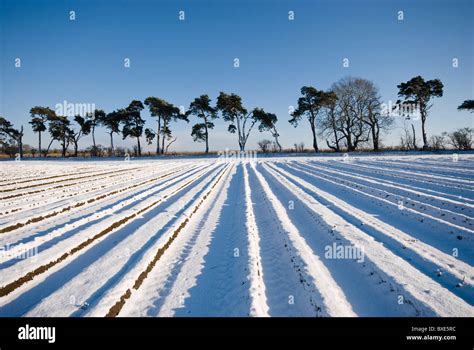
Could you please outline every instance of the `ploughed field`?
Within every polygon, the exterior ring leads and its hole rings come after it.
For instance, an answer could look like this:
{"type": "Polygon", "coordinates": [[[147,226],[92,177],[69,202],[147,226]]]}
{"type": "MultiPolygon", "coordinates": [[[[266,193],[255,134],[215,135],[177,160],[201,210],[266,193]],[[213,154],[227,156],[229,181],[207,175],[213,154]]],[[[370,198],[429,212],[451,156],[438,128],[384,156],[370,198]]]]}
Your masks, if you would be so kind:
{"type": "Polygon", "coordinates": [[[413,155],[409,156],[320,157],[282,157],[240,161],[208,159],[187,159],[111,161],[25,161],[0,163],[0,316],[401,316],[474,316],[474,155],[413,155]]]}

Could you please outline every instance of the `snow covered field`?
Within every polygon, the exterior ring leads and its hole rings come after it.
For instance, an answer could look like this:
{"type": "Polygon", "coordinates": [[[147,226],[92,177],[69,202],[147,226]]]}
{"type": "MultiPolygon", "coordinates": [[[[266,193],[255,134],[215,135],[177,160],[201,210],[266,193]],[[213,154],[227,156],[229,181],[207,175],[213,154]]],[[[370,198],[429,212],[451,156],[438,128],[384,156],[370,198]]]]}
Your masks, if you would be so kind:
{"type": "Polygon", "coordinates": [[[245,162],[188,159],[112,161],[29,161],[0,163],[0,316],[386,316],[474,316],[474,155],[415,155],[417,156],[260,158],[245,162]]]}

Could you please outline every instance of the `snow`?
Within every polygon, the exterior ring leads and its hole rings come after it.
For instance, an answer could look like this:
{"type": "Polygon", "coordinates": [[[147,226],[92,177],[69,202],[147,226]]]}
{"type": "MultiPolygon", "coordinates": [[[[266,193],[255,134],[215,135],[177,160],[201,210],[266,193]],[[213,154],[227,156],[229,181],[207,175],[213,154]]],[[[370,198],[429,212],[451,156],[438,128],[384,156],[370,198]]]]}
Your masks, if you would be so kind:
{"type": "Polygon", "coordinates": [[[9,162],[0,162],[0,316],[102,316],[113,313],[119,316],[350,316],[474,316],[474,155],[395,154],[315,157],[261,157],[240,161],[209,158],[136,159],[129,161],[112,160],[9,162]],[[341,252],[357,249],[363,253],[363,260],[351,256],[327,256],[327,250],[339,247],[341,252]],[[19,256],[26,251],[35,253],[31,256],[19,256]]]}

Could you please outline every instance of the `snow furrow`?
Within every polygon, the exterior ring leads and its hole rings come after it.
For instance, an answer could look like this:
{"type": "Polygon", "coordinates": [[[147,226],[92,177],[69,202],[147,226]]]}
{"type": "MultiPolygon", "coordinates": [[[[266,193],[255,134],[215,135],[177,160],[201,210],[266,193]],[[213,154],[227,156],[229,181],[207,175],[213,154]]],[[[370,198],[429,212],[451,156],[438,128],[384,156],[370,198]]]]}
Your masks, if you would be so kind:
{"type": "Polygon", "coordinates": [[[118,173],[127,172],[127,171],[139,169],[140,168],[133,168],[129,169],[123,169],[105,172],[92,174],[71,178],[66,179],[62,178],[54,181],[47,182],[36,184],[30,184],[26,186],[20,187],[4,188],[0,190],[0,193],[11,193],[11,192],[15,193],[15,191],[19,191],[27,189],[34,189],[40,187],[66,182],[67,184],[72,185],[78,183],[77,181],[90,178],[96,178],[97,176],[101,176],[118,173]],[[76,181],[72,183],[69,181],[76,181]]]}
{"type": "MultiPolygon", "coordinates": [[[[229,193],[232,189],[230,180],[235,176],[237,166],[232,166],[229,172],[217,187],[209,202],[194,216],[161,258],[158,266],[150,272],[149,276],[138,290],[131,296],[129,301],[123,306],[119,316],[144,316],[148,317],[165,316],[201,316],[216,315],[235,301],[235,297],[220,300],[216,294],[229,287],[226,279],[211,278],[213,282],[222,284],[211,288],[206,288],[203,293],[194,293],[201,277],[210,275],[205,270],[214,262],[209,260],[209,254],[214,236],[220,234],[217,230],[222,218],[222,212],[226,205],[229,193]],[[223,303],[211,306],[210,304],[217,302],[223,303]]],[[[250,303],[242,313],[247,316],[250,311],[250,303]]],[[[226,256],[229,260],[234,259],[229,252],[226,256]]],[[[217,261],[222,264],[222,258],[217,261]]]]}
{"type": "MultiPolygon", "coordinates": [[[[431,234],[438,234],[444,238],[442,241],[434,241],[425,236],[420,240],[413,237],[402,244],[397,236],[375,225],[368,225],[361,219],[360,215],[356,215],[346,208],[335,205],[330,199],[321,196],[310,189],[302,187],[310,195],[315,195],[319,202],[341,217],[381,243],[388,249],[428,276],[435,276],[441,285],[454,294],[469,302],[474,304],[474,288],[465,282],[466,279],[473,280],[467,273],[461,270],[463,274],[462,278],[445,268],[443,264],[437,261],[432,252],[426,252],[423,248],[421,253],[408,246],[408,243],[415,247],[421,244],[436,249],[440,249],[442,253],[471,267],[473,250],[469,239],[458,240],[451,235],[447,235],[441,229],[438,233],[431,230],[431,234]],[[462,284],[462,288],[458,288],[458,284],[462,284]],[[427,253],[431,258],[427,259],[427,253]]],[[[364,205],[357,208],[369,217],[379,218],[390,227],[395,228],[400,232],[408,232],[409,236],[413,236],[417,227],[423,230],[426,223],[421,224],[415,221],[419,225],[414,225],[413,219],[409,225],[402,225],[407,231],[397,227],[399,220],[392,223],[385,214],[388,210],[384,207],[379,205],[369,207],[364,205]],[[379,209],[383,214],[378,214],[379,209]]],[[[288,167],[290,173],[312,185],[324,192],[336,194],[341,201],[348,205],[362,203],[359,197],[349,197],[341,191],[328,188],[320,182],[311,181],[313,176],[288,167]]],[[[449,268],[455,267],[448,263],[449,268]]],[[[416,236],[421,235],[416,232],[416,236]]]]}
{"type": "Polygon", "coordinates": [[[70,317],[121,316],[204,316],[341,317],[474,316],[474,155],[462,152],[458,155],[417,153],[357,153],[348,155],[308,154],[296,157],[272,153],[255,159],[224,159],[220,157],[168,157],[133,159],[129,163],[120,159],[52,160],[9,162],[0,172],[0,316],[66,316],[70,317]]]}
{"type": "Polygon", "coordinates": [[[173,214],[177,213],[184,217],[188,216],[189,209],[202,195],[209,187],[213,180],[223,171],[219,167],[207,174],[203,181],[196,182],[192,188],[175,200],[168,200],[160,207],[155,208],[152,212],[144,213],[142,218],[138,217],[131,221],[128,228],[124,228],[114,233],[114,239],[105,240],[85,254],[72,261],[60,271],[61,284],[56,284],[59,288],[31,308],[26,315],[31,316],[40,316],[55,305],[61,305],[52,316],[85,316],[92,315],[103,316],[114,301],[113,294],[122,291],[121,286],[128,284],[133,281],[135,274],[143,268],[156,249],[169,239],[170,233],[180,225],[179,218],[173,214]],[[70,295],[75,295],[75,303],[70,302],[70,295]],[[130,233],[129,226],[133,225],[134,230],[130,233]],[[85,283],[88,288],[83,288],[85,283]]]}
{"type": "MultiPolygon", "coordinates": [[[[386,167],[404,170],[418,170],[422,173],[427,173],[442,176],[447,175],[454,178],[472,178],[474,175],[474,171],[466,169],[458,168],[451,168],[447,169],[445,165],[443,166],[438,166],[432,163],[428,164],[421,162],[417,164],[414,162],[402,162],[395,160],[380,160],[382,159],[372,160],[371,159],[364,161],[368,164],[377,166],[381,164],[386,167]],[[467,175],[466,177],[455,176],[460,174],[467,175]]],[[[454,162],[451,160],[452,163],[456,163],[454,162]]]]}
{"type": "Polygon", "coordinates": [[[340,169],[359,174],[369,175],[386,180],[389,179],[393,179],[398,183],[408,187],[448,197],[454,200],[460,200],[464,202],[474,203],[474,196],[470,193],[462,188],[453,184],[448,181],[444,182],[439,180],[433,181],[424,180],[424,178],[420,176],[411,176],[407,174],[398,174],[390,171],[386,171],[376,167],[369,168],[364,166],[357,162],[349,160],[350,161],[332,161],[317,163],[324,167],[330,164],[332,168],[340,169]]]}
{"type": "Polygon", "coordinates": [[[263,279],[263,275],[261,258],[260,245],[259,229],[255,220],[255,217],[251,195],[252,191],[249,184],[249,177],[247,167],[245,163],[241,165],[244,171],[245,200],[246,206],[246,226],[248,239],[249,263],[250,274],[249,274],[251,297],[251,305],[250,316],[268,316],[269,307],[268,307],[265,295],[265,285],[263,279]]]}
{"type": "MultiPolygon", "coordinates": [[[[414,240],[413,237],[405,233],[367,213],[347,203],[333,195],[318,188],[300,178],[295,176],[280,168],[278,168],[284,175],[293,180],[302,186],[310,190],[317,195],[325,199],[345,212],[356,218],[365,225],[368,225],[398,241],[402,245],[412,250],[425,259],[434,263],[445,269],[461,280],[465,279],[465,283],[474,286],[474,268],[468,264],[463,262],[448,254],[442,252],[437,249],[418,240],[414,240]]],[[[310,177],[316,175],[309,173],[310,177]]]]}
{"type": "MultiPolygon", "coordinates": [[[[450,198],[444,197],[440,194],[436,195],[431,194],[421,189],[408,187],[409,186],[402,186],[394,181],[384,180],[374,177],[366,175],[362,175],[355,172],[348,172],[340,169],[334,170],[327,167],[321,167],[312,162],[302,162],[300,163],[319,171],[327,171],[334,175],[344,175],[351,178],[364,181],[368,183],[374,184],[398,190],[403,193],[403,192],[412,193],[418,197],[422,196],[428,199],[440,202],[440,205],[450,205],[451,209],[452,210],[442,209],[451,212],[459,206],[467,208],[474,208],[474,204],[468,203],[464,201],[454,200],[450,198]]],[[[456,214],[471,218],[470,216],[457,213],[456,214]]],[[[470,210],[468,214],[472,214],[470,210]]]]}
{"type": "Polygon", "coordinates": [[[63,188],[59,190],[52,188],[38,194],[29,193],[27,198],[12,199],[8,202],[2,203],[0,205],[10,210],[10,213],[5,213],[1,215],[0,226],[16,220],[19,215],[23,220],[27,217],[44,213],[46,211],[61,209],[61,205],[75,203],[85,199],[89,199],[92,197],[96,197],[104,193],[111,192],[120,188],[135,188],[134,184],[153,179],[160,175],[186,168],[190,169],[191,167],[176,166],[169,169],[163,170],[156,172],[152,171],[132,173],[127,175],[109,176],[105,178],[92,179],[79,184],[73,187],[63,188]]]}
{"type": "MultiPolygon", "coordinates": [[[[356,245],[362,247],[365,254],[380,270],[397,283],[398,287],[405,291],[412,303],[420,302],[419,310],[430,309],[440,316],[473,316],[474,308],[427,276],[416,269],[359,229],[346,221],[300,189],[286,178],[292,179],[301,186],[308,188],[322,197],[329,198],[336,205],[344,207],[343,203],[335,197],[318,189],[306,182],[281,169],[276,169],[272,164],[264,165],[272,173],[284,181],[289,188],[293,189],[298,197],[305,198],[313,210],[324,218],[327,222],[335,227],[345,227],[338,232],[356,245]]],[[[352,207],[353,213],[358,213],[360,218],[368,224],[373,224],[372,220],[364,213],[360,213],[357,209],[352,207]]],[[[457,265],[462,265],[469,274],[468,278],[472,279],[472,268],[468,265],[453,261],[457,265]]],[[[452,257],[440,253],[436,258],[442,260],[452,261],[452,257]]],[[[462,274],[453,268],[452,272],[462,276],[462,274]]],[[[384,223],[379,222],[380,227],[385,227],[384,223]]],[[[424,247],[429,251],[431,247],[424,247]]],[[[402,236],[404,233],[399,232],[402,236]]]]}
{"type": "Polygon", "coordinates": [[[116,216],[111,220],[102,221],[98,224],[96,229],[90,227],[79,236],[74,236],[73,248],[71,238],[65,242],[67,248],[65,250],[64,245],[56,245],[52,251],[44,254],[46,258],[42,259],[41,253],[35,256],[34,260],[28,259],[23,260],[9,268],[2,270],[2,287],[0,287],[0,296],[6,296],[21,287],[25,287],[26,283],[31,284],[32,281],[52,268],[57,268],[67,262],[67,258],[78,253],[83,253],[97,244],[106,236],[114,232],[122,226],[127,224],[136,217],[140,218],[144,213],[148,212],[162,202],[167,200],[187,187],[199,179],[206,172],[205,170],[189,180],[184,180],[169,188],[157,200],[153,198],[128,211],[121,214],[118,220],[116,216]],[[36,261],[41,265],[32,270],[31,266],[36,261]],[[91,237],[90,235],[100,231],[91,237]],[[26,270],[31,272],[25,274],[26,270]],[[18,279],[18,275],[23,276],[18,279]],[[7,282],[8,277],[11,282],[7,282]],[[44,262],[50,260],[45,264],[44,262]],[[60,253],[66,251],[66,253],[60,253]]]}
{"type": "MultiPolygon", "coordinates": [[[[132,285],[128,283],[126,284],[129,286],[123,294],[111,293],[110,292],[105,296],[110,300],[115,296],[120,296],[116,302],[110,308],[106,315],[108,317],[114,317],[118,315],[126,302],[134,292],[139,289],[155,267],[157,263],[183,229],[184,229],[204,202],[208,200],[213,191],[222,179],[225,173],[229,171],[229,164],[226,164],[220,174],[208,188],[207,192],[200,199],[195,201],[191,207],[184,216],[186,218],[167,232],[166,236],[169,237],[164,244],[157,244],[155,248],[156,252],[154,256],[150,254],[142,260],[149,263],[141,265],[147,267],[143,269],[138,268],[131,271],[130,273],[137,277],[132,285]]],[[[125,289],[124,282],[121,287],[121,290],[125,289]]],[[[106,298],[102,298],[101,303],[103,304],[106,298]]]]}
{"type": "MultiPolygon", "coordinates": [[[[324,315],[329,316],[356,316],[344,293],[332,277],[329,271],[318,256],[316,256],[287,215],[284,207],[278,200],[261,174],[253,166],[252,168],[254,173],[268,200],[271,204],[273,212],[271,217],[278,217],[278,224],[289,238],[290,242],[294,246],[296,255],[301,262],[301,266],[297,269],[302,272],[306,280],[304,284],[308,283],[312,284],[311,298],[315,304],[314,307],[324,315]]],[[[274,227],[268,229],[274,232],[274,227]]],[[[262,243],[266,245],[272,243],[262,243]]],[[[272,239],[276,240],[276,236],[272,239]]]]}
{"type": "Polygon", "coordinates": [[[77,220],[73,220],[68,223],[57,228],[44,233],[40,232],[36,232],[34,237],[30,236],[24,237],[19,241],[12,243],[11,238],[9,241],[9,255],[0,256],[0,269],[4,269],[18,263],[23,261],[19,259],[11,259],[10,256],[15,256],[17,252],[27,250],[31,251],[36,250],[36,254],[35,258],[41,260],[41,256],[50,254],[52,248],[58,250],[57,244],[61,244],[62,249],[69,249],[71,244],[81,236],[88,235],[88,231],[92,229],[100,230],[109,224],[113,225],[114,220],[118,217],[126,215],[128,212],[139,210],[134,206],[138,203],[142,204],[151,202],[153,196],[164,190],[168,191],[180,185],[179,182],[193,175],[192,179],[196,179],[206,172],[206,168],[199,171],[188,171],[183,175],[178,173],[176,177],[166,179],[155,184],[150,188],[140,193],[136,193],[128,199],[122,198],[106,209],[99,210],[97,213],[93,211],[88,215],[83,216],[77,220]],[[99,224],[101,225],[93,225],[102,219],[106,219],[99,224]]]}
{"type": "Polygon", "coordinates": [[[79,208],[80,210],[87,209],[92,203],[96,204],[101,203],[105,200],[115,199],[119,195],[127,194],[130,191],[144,186],[153,184],[155,181],[165,179],[169,176],[179,174],[184,171],[177,170],[155,177],[151,179],[134,184],[124,188],[119,188],[92,198],[87,198],[82,201],[74,202],[65,207],[61,207],[42,214],[38,216],[27,218],[28,219],[21,218],[21,221],[13,222],[9,222],[9,226],[5,226],[0,229],[0,234],[10,233],[19,229],[30,229],[31,225],[48,220],[52,218],[56,219],[56,217],[65,214],[71,215],[71,212],[73,212],[79,208]]]}
{"type": "Polygon", "coordinates": [[[338,175],[332,175],[330,180],[326,175],[322,176],[306,170],[299,164],[294,166],[288,165],[290,167],[308,174],[313,177],[332,183],[369,197],[383,202],[391,206],[397,207],[404,206],[399,210],[404,210],[419,216],[433,220],[438,224],[443,224],[464,232],[471,234],[473,234],[474,230],[462,225],[463,222],[469,224],[470,217],[464,215],[451,212],[451,217],[442,215],[443,209],[435,206],[392,193],[385,190],[381,190],[370,186],[359,184],[346,180],[342,181],[338,175]],[[401,200],[395,202],[386,198],[390,196],[401,200]],[[430,214],[419,210],[426,210],[428,207],[430,214]]]}
{"type": "Polygon", "coordinates": [[[439,182],[448,182],[452,184],[458,183],[459,186],[463,186],[464,190],[474,191],[474,183],[472,179],[460,178],[455,176],[451,176],[445,175],[428,173],[411,169],[406,170],[398,169],[394,169],[390,167],[386,166],[382,166],[378,164],[373,164],[369,161],[364,160],[360,160],[357,164],[358,166],[370,169],[375,169],[383,171],[387,171],[393,173],[412,176],[418,176],[435,180],[439,182]]]}

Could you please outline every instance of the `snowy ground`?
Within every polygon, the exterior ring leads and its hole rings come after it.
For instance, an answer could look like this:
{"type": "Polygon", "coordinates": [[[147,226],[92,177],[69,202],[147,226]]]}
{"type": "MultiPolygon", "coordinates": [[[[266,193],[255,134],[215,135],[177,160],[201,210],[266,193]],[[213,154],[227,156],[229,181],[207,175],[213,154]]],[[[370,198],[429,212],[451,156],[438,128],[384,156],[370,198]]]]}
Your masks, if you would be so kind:
{"type": "Polygon", "coordinates": [[[242,162],[195,159],[109,161],[34,161],[0,163],[0,316],[379,316],[474,316],[474,155],[429,155],[401,156],[264,158],[242,162]]]}

